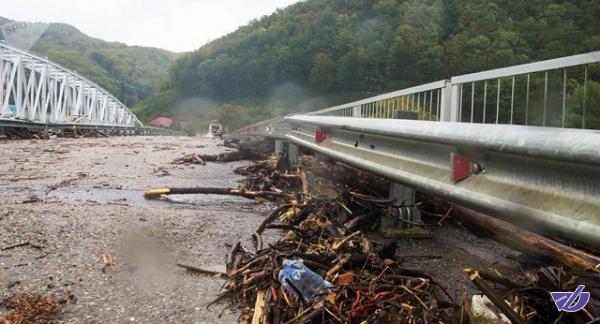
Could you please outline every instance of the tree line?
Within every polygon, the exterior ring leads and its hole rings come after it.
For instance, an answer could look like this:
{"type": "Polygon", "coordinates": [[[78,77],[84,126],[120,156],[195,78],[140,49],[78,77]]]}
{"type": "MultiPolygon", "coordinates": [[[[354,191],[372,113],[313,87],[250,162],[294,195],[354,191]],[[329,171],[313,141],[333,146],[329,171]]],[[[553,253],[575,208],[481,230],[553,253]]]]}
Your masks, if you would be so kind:
{"type": "MultiPolygon", "coordinates": [[[[136,110],[142,114],[149,111],[175,114],[181,102],[189,98],[209,98],[216,103],[215,107],[198,107],[196,114],[209,117],[211,110],[226,101],[248,109],[248,120],[286,112],[317,109],[328,105],[466,73],[586,52],[600,49],[600,2],[595,0],[462,0],[306,0],[261,18],[176,60],[171,66],[168,79],[163,82],[157,96],[141,103],[136,110]],[[297,89],[285,97],[276,96],[282,85],[292,85],[297,89]],[[308,98],[322,98],[307,105],[308,98]]],[[[590,79],[600,80],[598,68],[590,68],[590,79]]]]}

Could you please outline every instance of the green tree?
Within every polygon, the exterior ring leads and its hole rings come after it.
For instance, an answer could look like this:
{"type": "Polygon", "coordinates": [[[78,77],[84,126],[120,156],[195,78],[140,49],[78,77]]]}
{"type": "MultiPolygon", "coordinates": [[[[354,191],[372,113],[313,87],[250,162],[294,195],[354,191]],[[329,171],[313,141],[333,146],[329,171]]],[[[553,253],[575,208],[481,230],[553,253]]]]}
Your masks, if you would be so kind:
{"type": "Polygon", "coordinates": [[[324,53],[318,53],[315,57],[313,61],[312,67],[310,73],[310,78],[311,86],[315,89],[321,89],[325,91],[329,90],[333,87],[335,80],[335,66],[334,62],[330,59],[328,55],[324,53]]]}

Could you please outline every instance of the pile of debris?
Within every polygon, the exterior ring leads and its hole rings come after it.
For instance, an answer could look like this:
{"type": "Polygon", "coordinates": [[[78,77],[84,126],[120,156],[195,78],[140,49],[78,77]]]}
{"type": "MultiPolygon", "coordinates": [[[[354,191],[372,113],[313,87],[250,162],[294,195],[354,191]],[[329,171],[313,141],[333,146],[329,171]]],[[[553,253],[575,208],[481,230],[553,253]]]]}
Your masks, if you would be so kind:
{"type": "Polygon", "coordinates": [[[248,160],[257,158],[256,155],[248,151],[233,151],[231,152],[227,152],[216,154],[203,154],[195,153],[187,154],[172,161],[173,164],[186,164],[184,165],[197,164],[204,165],[208,162],[228,162],[242,160],[248,160]]]}
{"type": "Polygon", "coordinates": [[[242,141],[228,141],[224,146],[234,148],[237,150],[215,154],[209,154],[193,153],[185,155],[172,161],[173,164],[183,164],[188,165],[195,164],[204,165],[208,162],[229,162],[243,160],[267,159],[273,149],[271,144],[265,141],[247,140],[242,141]]]}
{"type": "Polygon", "coordinates": [[[8,139],[14,140],[31,139],[35,139],[39,140],[53,138],[58,137],[71,138],[84,137],[88,138],[89,137],[98,138],[103,137],[107,137],[108,135],[96,129],[87,129],[75,130],[71,129],[57,130],[51,130],[47,131],[41,130],[34,130],[23,128],[5,128],[5,134],[8,139]]]}
{"type": "Polygon", "coordinates": [[[302,189],[302,176],[306,177],[305,173],[296,174],[285,172],[285,160],[282,155],[278,157],[270,157],[263,160],[253,161],[243,166],[236,168],[233,172],[246,177],[241,181],[243,189],[255,191],[257,190],[262,191],[287,192],[293,193],[302,189]]]}
{"type": "Polygon", "coordinates": [[[5,129],[5,134],[7,138],[12,140],[19,139],[42,139],[43,135],[43,132],[34,132],[30,130],[22,128],[9,128],[5,129]]]}
{"type": "MultiPolygon", "coordinates": [[[[262,323],[312,322],[332,322],[357,323],[365,321],[372,322],[420,322],[451,321],[458,309],[444,289],[429,275],[417,269],[404,268],[396,257],[396,240],[379,243],[369,239],[361,230],[354,230],[358,223],[359,216],[349,219],[342,226],[335,219],[345,209],[354,204],[352,196],[347,196],[348,200],[331,201],[308,199],[302,204],[285,204],[274,210],[254,233],[255,248],[254,253],[236,243],[228,256],[226,264],[226,282],[220,298],[227,298],[243,310],[241,322],[258,321],[262,323]],[[267,229],[282,229],[288,231],[284,237],[266,247],[262,246],[261,233],[267,229]],[[439,298],[440,291],[446,298],[439,298]]],[[[359,203],[379,212],[383,209],[375,204],[371,198],[371,206],[364,200],[359,203]]]]}
{"type": "Polygon", "coordinates": [[[74,295],[70,293],[66,293],[64,297],[58,297],[54,295],[41,295],[17,294],[9,297],[0,302],[0,305],[10,311],[8,313],[0,317],[0,324],[17,324],[40,323],[58,323],[67,305],[76,303],[76,299],[74,295]]]}
{"type": "MultiPolygon", "coordinates": [[[[337,321],[342,322],[383,321],[421,322],[438,321],[449,322],[455,317],[459,307],[433,277],[422,271],[401,266],[402,261],[396,259],[396,240],[379,242],[370,238],[365,234],[376,228],[381,216],[392,212],[392,201],[378,196],[367,195],[348,185],[367,180],[368,176],[350,168],[319,162],[310,157],[303,157],[301,165],[292,172],[285,171],[283,158],[279,156],[253,162],[238,168],[235,172],[247,176],[239,189],[221,189],[223,194],[272,193],[265,197],[278,200],[282,204],[268,215],[253,235],[254,249],[248,249],[237,242],[227,257],[226,272],[217,274],[227,279],[223,292],[217,300],[228,299],[243,310],[242,322],[257,321],[262,323],[309,322],[337,321]],[[355,175],[345,185],[328,192],[319,187],[323,181],[315,173],[329,175],[337,173],[355,175]],[[269,229],[282,230],[288,232],[278,241],[263,246],[262,232],[269,229]]],[[[170,188],[168,193],[218,193],[218,188],[194,188],[182,189],[170,188]]],[[[180,265],[190,271],[214,275],[215,272],[192,266],[180,265]]],[[[370,176],[373,185],[382,179],[370,176]]]]}
{"type": "Polygon", "coordinates": [[[465,268],[465,276],[482,295],[465,294],[462,302],[457,302],[436,279],[424,270],[403,266],[403,260],[397,258],[397,240],[381,240],[370,232],[378,227],[383,217],[394,217],[395,202],[389,199],[389,182],[342,164],[318,160],[311,156],[300,156],[299,165],[289,170],[282,155],[254,161],[235,170],[246,177],[239,188],[171,188],[146,192],[149,197],[172,193],[206,193],[229,194],[276,202],[280,205],[269,213],[252,236],[254,247],[248,248],[236,243],[226,257],[226,272],[209,271],[195,266],[179,265],[190,271],[219,276],[226,279],[222,292],[215,301],[228,300],[243,312],[239,320],[244,323],[337,322],[345,323],[430,322],[551,322],[557,320],[584,322],[599,320],[598,302],[594,301],[577,313],[559,312],[550,292],[575,291],[582,285],[587,285],[592,299],[598,299],[597,284],[600,280],[600,258],[522,229],[505,221],[445,203],[432,197],[422,196],[417,206],[424,214],[434,218],[436,222],[410,225],[439,226],[444,220],[452,220],[464,227],[489,237],[522,253],[516,260],[522,268],[524,277],[518,280],[482,269],[465,268]],[[262,242],[265,230],[283,230],[283,237],[273,242],[262,242]]]}

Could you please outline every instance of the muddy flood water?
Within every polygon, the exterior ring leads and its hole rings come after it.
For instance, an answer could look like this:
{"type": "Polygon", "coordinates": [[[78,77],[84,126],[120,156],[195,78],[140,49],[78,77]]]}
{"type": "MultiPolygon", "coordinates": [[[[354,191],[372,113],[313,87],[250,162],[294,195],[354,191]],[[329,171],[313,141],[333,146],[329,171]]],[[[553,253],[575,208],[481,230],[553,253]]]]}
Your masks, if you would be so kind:
{"type": "MultiPolygon", "coordinates": [[[[234,323],[240,314],[220,302],[207,310],[208,305],[217,295],[224,280],[208,276],[194,276],[175,265],[180,263],[224,271],[225,255],[236,241],[251,247],[250,237],[272,205],[236,197],[208,195],[171,196],[172,201],[144,200],[143,191],[148,188],[173,187],[236,187],[240,177],[232,171],[245,162],[188,166],[171,164],[172,159],[196,152],[211,154],[227,151],[216,138],[188,137],[112,137],[18,141],[0,141],[0,299],[19,293],[35,294],[72,293],[78,301],[67,308],[61,320],[71,323],[162,323],[169,322],[192,323],[234,323]],[[107,257],[111,264],[106,266],[107,257]]],[[[448,287],[451,294],[459,300],[465,290],[474,290],[462,271],[465,266],[484,266],[505,273],[518,273],[516,264],[507,257],[515,252],[490,240],[480,238],[460,228],[449,226],[435,228],[435,238],[422,241],[408,241],[401,244],[398,253],[406,266],[420,268],[432,274],[448,287]]],[[[8,311],[0,308],[0,315],[8,311]]]]}

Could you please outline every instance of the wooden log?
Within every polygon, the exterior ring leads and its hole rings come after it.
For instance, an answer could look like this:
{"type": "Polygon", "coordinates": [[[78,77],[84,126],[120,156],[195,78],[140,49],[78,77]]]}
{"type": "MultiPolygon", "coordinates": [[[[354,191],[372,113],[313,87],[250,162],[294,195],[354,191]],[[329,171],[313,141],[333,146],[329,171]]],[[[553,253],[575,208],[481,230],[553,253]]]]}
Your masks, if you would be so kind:
{"type": "Polygon", "coordinates": [[[470,209],[455,206],[452,214],[452,218],[471,227],[497,241],[522,252],[539,255],[553,259],[557,263],[568,267],[576,271],[587,271],[600,274],[600,257],[595,256],[590,254],[565,245],[545,237],[523,229],[507,222],[475,211],[470,209]]]}
{"type": "Polygon", "coordinates": [[[252,153],[253,152],[245,151],[235,151],[231,152],[227,152],[221,153],[216,156],[216,161],[219,162],[229,162],[243,160],[254,159],[258,157],[257,155],[252,153]]]}
{"type": "Polygon", "coordinates": [[[366,229],[370,228],[377,219],[372,213],[367,213],[369,214],[365,214],[357,216],[351,219],[344,223],[344,229],[345,227],[348,232],[353,232],[360,229],[366,229]]]}
{"type": "Polygon", "coordinates": [[[228,188],[197,187],[192,188],[167,188],[149,189],[144,192],[144,196],[147,198],[154,198],[161,195],[180,194],[206,194],[227,195],[240,196],[252,199],[261,197],[264,198],[268,197],[273,198],[290,198],[289,194],[283,192],[263,191],[251,191],[238,189],[228,188]]]}
{"type": "Polygon", "coordinates": [[[283,211],[288,209],[291,208],[297,208],[289,204],[285,204],[279,206],[270,213],[263,221],[256,231],[260,236],[266,227],[268,225],[278,217],[283,211]]]}
{"type": "Polygon", "coordinates": [[[309,171],[314,175],[321,178],[329,179],[336,183],[340,183],[352,188],[369,188],[369,193],[377,193],[383,196],[387,197],[389,190],[389,181],[379,177],[359,170],[350,166],[338,162],[324,161],[317,160],[311,156],[301,156],[301,168],[309,171]]]}
{"type": "Polygon", "coordinates": [[[264,313],[264,310],[266,298],[266,294],[264,290],[260,290],[257,294],[252,321],[251,323],[254,324],[262,324],[266,323],[265,319],[266,317],[264,313]]]}
{"type": "Polygon", "coordinates": [[[193,266],[177,263],[176,265],[179,267],[186,269],[188,271],[196,273],[209,275],[214,276],[223,277],[227,278],[227,274],[223,272],[211,270],[204,269],[193,266]]]}
{"type": "Polygon", "coordinates": [[[226,272],[229,273],[234,270],[235,270],[237,265],[236,262],[237,258],[236,257],[241,248],[241,242],[238,241],[231,249],[227,255],[226,260],[226,272]]]}
{"type": "Polygon", "coordinates": [[[473,283],[476,286],[490,299],[499,310],[503,313],[514,323],[524,324],[527,322],[513,310],[510,305],[506,303],[504,299],[497,294],[486,282],[482,280],[477,271],[469,268],[464,270],[467,274],[469,278],[473,283]]]}

